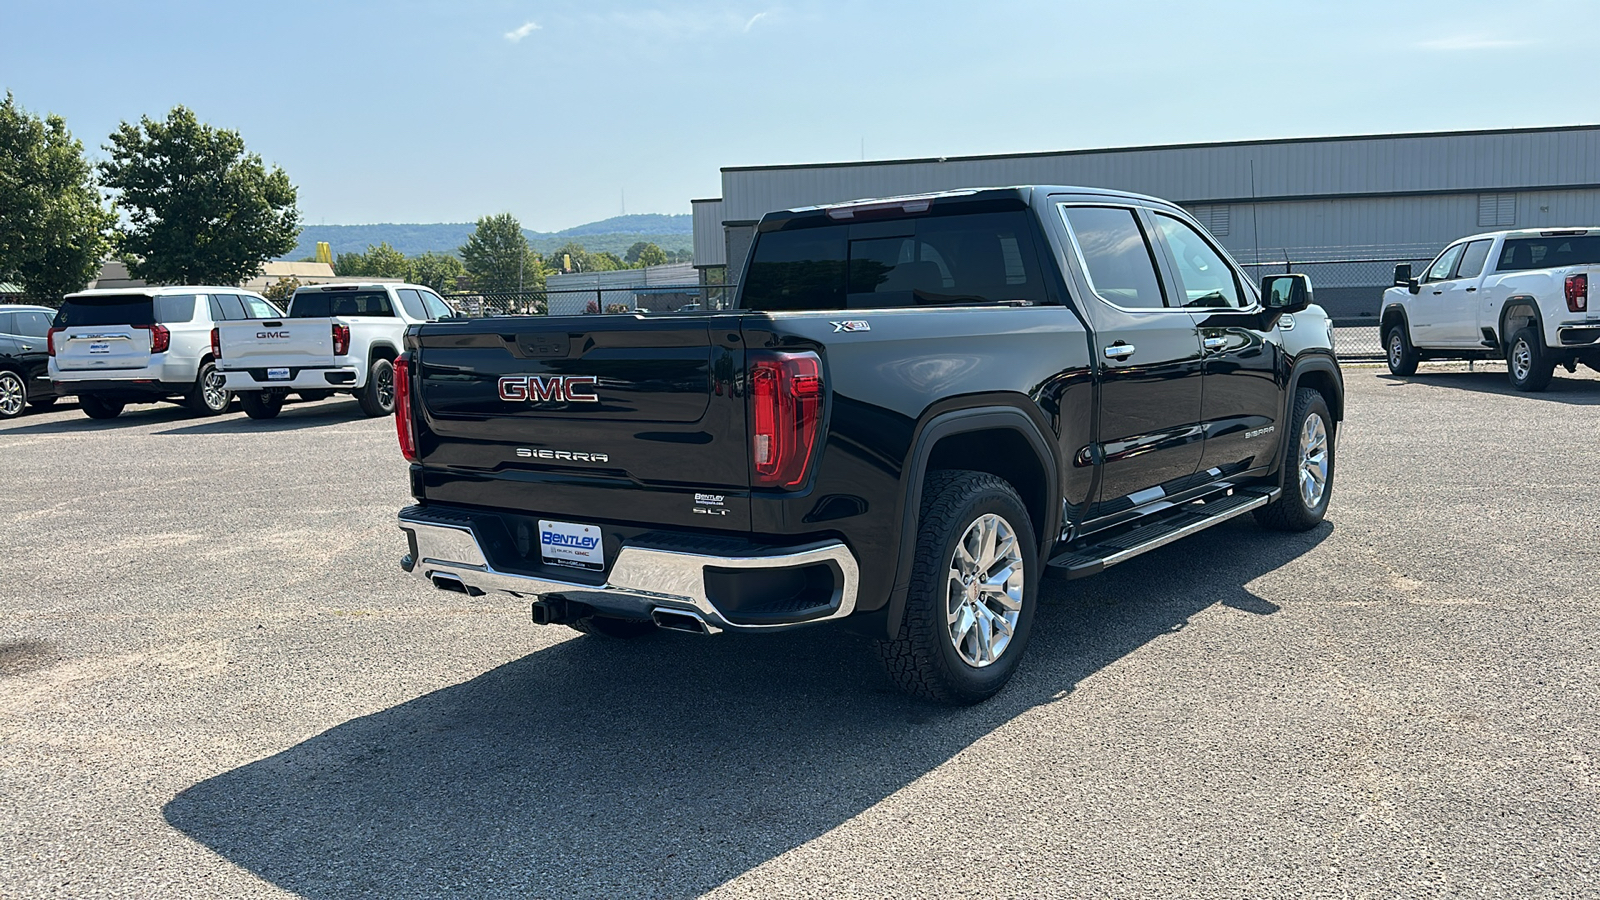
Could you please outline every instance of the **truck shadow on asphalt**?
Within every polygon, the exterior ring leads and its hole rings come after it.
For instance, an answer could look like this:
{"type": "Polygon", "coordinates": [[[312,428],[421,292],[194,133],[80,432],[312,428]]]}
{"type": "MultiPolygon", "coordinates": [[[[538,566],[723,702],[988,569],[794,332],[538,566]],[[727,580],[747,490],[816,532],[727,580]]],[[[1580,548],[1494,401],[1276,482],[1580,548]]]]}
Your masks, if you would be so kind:
{"type": "Polygon", "coordinates": [[[242,415],[200,421],[180,427],[157,432],[161,435],[216,434],[247,434],[255,432],[273,432],[294,431],[336,425],[367,421],[367,417],[360,412],[357,402],[353,399],[346,401],[319,401],[310,403],[286,405],[276,418],[255,421],[242,415]]]}
{"type": "Polygon", "coordinates": [[[1460,372],[1429,372],[1422,370],[1411,376],[1395,376],[1385,372],[1377,377],[1395,386],[1413,383],[1453,388],[1488,394],[1496,394],[1570,405],[1600,405],[1600,381],[1590,377],[1584,377],[1588,371],[1580,367],[1579,374],[1570,376],[1563,370],[1559,370],[1546,389],[1539,392],[1521,392],[1511,386],[1504,371],[1460,372]]]}
{"type": "Polygon", "coordinates": [[[282,888],[310,898],[475,896],[688,897],[700,895],[851,820],[1033,707],[1070,700],[1075,685],[1218,604],[1257,615],[1233,617],[1225,627],[1247,629],[1280,608],[1244,586],[1316,547],[1333,527],[1287,536],[1235,521],[1124,564],[1116,577],[1048,582],[1027,659],[1008,689],[986,704],[962,710],[931,706],[900,695],[880,672],[867,639],[822,629],[766,636],[725,635],[709,639],[667,633],[630,643],[585,636],[565,641],[456,685],[342,724],[291,748],[195,784],[168,803],[163,812],[170,825],[231,862],[282,888]]]}

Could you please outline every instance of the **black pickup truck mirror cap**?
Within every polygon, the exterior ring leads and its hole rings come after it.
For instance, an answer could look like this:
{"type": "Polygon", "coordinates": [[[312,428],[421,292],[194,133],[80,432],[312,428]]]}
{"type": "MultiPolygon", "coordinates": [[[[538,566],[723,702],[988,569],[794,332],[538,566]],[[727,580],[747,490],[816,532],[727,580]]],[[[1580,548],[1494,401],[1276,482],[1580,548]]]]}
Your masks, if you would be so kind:
{"type": "Polygon", "coordinates": [[[1266,307],[1271,311],[1277,313],[1293,313],[1307,308],[1313,301],[1313,292],[1308,275],[1296,274],[1265,275],[1262,280],[1262,294],[1266,307]]]}

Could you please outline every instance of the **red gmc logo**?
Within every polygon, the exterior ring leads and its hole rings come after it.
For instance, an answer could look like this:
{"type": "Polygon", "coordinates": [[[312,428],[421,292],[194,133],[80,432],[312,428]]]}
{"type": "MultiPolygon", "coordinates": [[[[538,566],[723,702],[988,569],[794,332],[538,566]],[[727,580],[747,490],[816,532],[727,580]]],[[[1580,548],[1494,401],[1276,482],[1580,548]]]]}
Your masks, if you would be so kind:
{"type": "Polygon", "coordinates": [[[551,402],[598,403],[599,399],[595,392],[597,379],[593,376],[502,376],[498,383],[499,396],[502,400],[510,402],[551,402]]]}

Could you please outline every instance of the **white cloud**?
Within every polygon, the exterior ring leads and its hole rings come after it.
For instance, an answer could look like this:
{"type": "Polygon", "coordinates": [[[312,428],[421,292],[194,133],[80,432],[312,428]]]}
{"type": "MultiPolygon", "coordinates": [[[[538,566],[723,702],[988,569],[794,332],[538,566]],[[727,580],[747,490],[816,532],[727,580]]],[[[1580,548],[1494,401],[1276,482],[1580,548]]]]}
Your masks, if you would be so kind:
{"type": "Polygon", "coordinates": [[[593,18],[609,27],[648,34],[661,39],[694,39],[720,35],[748,33],[759,23],[771,24],[780,11],[776,7],[750,15],[729,9],[719,4],[689,3],[656,8],[614,12],[593,18]]]}
{"type": "Polygon", "coordinates": [[[513,43],[519,42],[528,36],[534,31],[542,29],[540,25],[533,21],[528,21],[519,27],[504,34],[505,39],[513,43]]]}
{"type": "Polygon", "coordinates": [[[1421,49],[1440,51],[1464,51],[1502,49],[1525,46],[1534,42],[1528,40],[1495,38],[1482,35],[1458,35],[1421,42],[1415,46],[1421,49]]]}
{"type": "Polygon", "coordinates": [[[743,28],[743,32],[747,33],[761,20],[769,16],[772,11],[768,10],[756,14],[747,21],[743,28]]]}

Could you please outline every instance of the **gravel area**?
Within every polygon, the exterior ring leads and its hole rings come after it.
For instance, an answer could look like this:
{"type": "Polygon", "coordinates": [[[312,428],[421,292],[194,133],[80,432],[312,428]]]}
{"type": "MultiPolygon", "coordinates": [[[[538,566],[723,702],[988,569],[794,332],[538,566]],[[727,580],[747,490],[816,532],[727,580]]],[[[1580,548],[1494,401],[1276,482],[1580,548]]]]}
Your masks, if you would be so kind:
{"type": "Polygon", "coordinates": [[[0,424],[4,587],[0,587],[0,897],[1158,897],[1571,897],[1600,895],[1600,560],[1594,549],[1600,379],[1561,373],[1547,394],[1513,394],[1500,367],[1429,366],[1412,379],[1353,365],[1329,523],[1303,536],[1263,532],[1247,516],[1080,582],[1048,582],[1030,654],[1009,689],[979,708],[947,710],[901,697],[881,674],[865,640],[827,629],[768,636],[662,634],[627,643],[531,625],[526,604],[438,592],[401,573],[394,512],[409,501],[391,422],[362,419],[350,399],[293,404],[274,422],[191,418],[175,407],[139,406],[106,423],[67,407],[0,424]]]}

